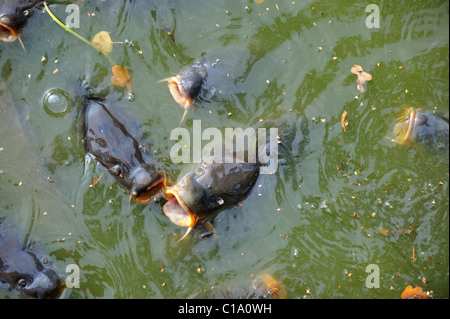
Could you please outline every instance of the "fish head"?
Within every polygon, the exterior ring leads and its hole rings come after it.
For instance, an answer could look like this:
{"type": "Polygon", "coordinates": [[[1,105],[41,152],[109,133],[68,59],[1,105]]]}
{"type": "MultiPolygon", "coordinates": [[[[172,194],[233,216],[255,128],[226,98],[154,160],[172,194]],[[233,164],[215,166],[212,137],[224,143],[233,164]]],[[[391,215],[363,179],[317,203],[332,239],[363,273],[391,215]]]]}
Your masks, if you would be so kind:
{"type": "Polygon", "coordinates": [[[53,269],[48,267],[41,262],[33,252],[19,250],[15,258],[9,259],[8,267],[9,271],[3,273],[2,277],[9,283],[11,287],[15,287],[19,291],[32,298],[57,298],[62,292],[64,285],[59,275],[53,269]]]}
{"type": "Polygon", "coordinates": [[[412,107],[406,110],[399,119],[394,128],[394,134],[397,144],[404,144],[413,143],[416,141],[417,133],[420,129],[420,127],[426,125],[427,121],[426,115],[422,111],[413,109],[412,107]]]}
{"type": "Polygon", "coordinates": [[[210,218],[221,209],[236,204],[244,199],[248,194],[255,183],[259,175],[259,167],[257,164],[241,163],[228,163],[216,162],[214,158],[210,158],[198,166],[192,171],[182,177],[174,186],[167,189],[164,195],[168,201],[163,208],[164,213],[175,225],[193,228],[199,222],[210,218]]]}
{"type": "Polygon", "coordinates": [[[18,39],[20,39],[19,35],[21,30],[25,25],[28,19],[33,13],[33,7],[40,1],[6,1],[6,3],[0,7],[0,40],[7,42],[12,42],[18,39]]]}
{"type": "Polygon", "coordinates": [[[175,101],[185,110],[189,109],[194,103],[195,99],[201,92],[202,87],[207,75],[206,67],[198,64],[191,66],[178,75],[172,77],[161,81],[168,81],[168,84],[170,92],[175,101]]]}
{"type": "Polygon", "coordinates": [[[40,298],[38,299],[47,298],[53,298],[58,297],[61,293],[63,289],[64,285],[61,279],[57,273],[53,269],[47,268],[41,272],[29,282],[25,282],[24,286],[20,288],[25,294],[33,298],[40,298]]]}

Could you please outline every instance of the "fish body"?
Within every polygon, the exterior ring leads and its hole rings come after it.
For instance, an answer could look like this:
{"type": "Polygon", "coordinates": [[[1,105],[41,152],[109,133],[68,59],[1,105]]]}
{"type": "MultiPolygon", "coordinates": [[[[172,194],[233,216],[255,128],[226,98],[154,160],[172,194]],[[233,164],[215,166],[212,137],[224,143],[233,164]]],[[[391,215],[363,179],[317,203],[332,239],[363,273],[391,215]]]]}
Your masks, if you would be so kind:
{"type": "Polygon", "coordinates": [[[88,99],[84,116],[85,136],[86,149],[95,159],[107,169],[132,196],[137,196],[145,191],[149,190],[163,182],[164,174],[156,169],[156,162],[152,160],[148,153],[148,147],[137,140],[137,135],[133,135],[129,132],[134,126],[125,122],[126,116],[120,109],[107,102],[88,99]]]}

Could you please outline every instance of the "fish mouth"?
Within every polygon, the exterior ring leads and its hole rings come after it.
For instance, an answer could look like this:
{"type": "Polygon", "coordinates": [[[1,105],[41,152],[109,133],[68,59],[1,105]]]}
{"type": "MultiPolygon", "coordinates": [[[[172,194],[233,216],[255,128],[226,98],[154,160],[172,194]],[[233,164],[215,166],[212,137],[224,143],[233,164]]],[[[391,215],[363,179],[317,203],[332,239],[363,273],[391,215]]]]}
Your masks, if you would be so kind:
{"type": "Polygon", "coordinates": [[[397,143],[400,144],[406,144],[412,142],[413,138],[412,137],[413,135],[416,116],[416,111],[412,107],[407,110],[405,114],[396,125],[397,130],[400,130],[397,134],[397,143]],[[408,126],[406,128],[406,122],[408,122],[408,126]],[[401,134],[406,130],[407,131],[403,134],[405,135],[401,134]]]}
{"type": "Polygon", "coordinates": [[[4,23],[0,21],[0,40],[4,41],[5,42],[13,42],[17,40],[19,41],[24,51],[25,51],[25,48],[23,43],[19,35],[19,32],[15,29],[7,24],[4,23]]]}
{"type": "Polygon", "coordinates": [[[169,184],[166,174],[163,172],[162,174],[163,176],[154,181],[146,187],[146,189],[138,193],[136,190],[132,190],[130,196],[130,202],[133,197],[136,202],[146,205],[153,201],[153,199],[159,198],[162,194],[167,188],[169,184]]]}
{"type": "Polygon", "coordinates": [[[189,228],[183,237],[177,241],[180,241],[186,237],[192,229],[197,223],[198,219],[194,213],[186,204],[183,199],[177,186],[173,187],[165,191],[164,196],[168,201],[164,204],[163,209],[164,214],[170,219],[172,223],[182,227],[189,227],[189,228]]]}
{"type": "Polygon", "coordinates": [[[188,93],[182,84],[180,77],[178,75],[168,78],[164,79],[158,82],[160,82],[167,81],[170,92],[175,101],[184,109],[187,110],[194,104],[194,99],[190,98],[188,93]]]}
{"type": "Polygon", "coordinates": [[[0,39],[5,42],[13,42],[18,39],[18,31],[6,24],[0,21],[0,39]]]}

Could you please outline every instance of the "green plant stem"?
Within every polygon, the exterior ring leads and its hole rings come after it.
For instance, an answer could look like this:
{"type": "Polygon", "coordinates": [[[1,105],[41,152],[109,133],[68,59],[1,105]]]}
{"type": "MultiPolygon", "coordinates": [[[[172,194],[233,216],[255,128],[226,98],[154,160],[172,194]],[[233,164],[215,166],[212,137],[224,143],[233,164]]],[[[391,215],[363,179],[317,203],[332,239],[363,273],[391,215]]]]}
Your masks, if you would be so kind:
{"type": "Polygon", "coordinates": [[[97,50],[105,56],[112,65],[114,65],[115,64],[107,53],[95,46],[90,42],[80,35],[75,32],[71,29],[69,28],[57,18],[49,8],[46,2],[44,2],[44,5],[46,10],[51,17],[53,21],[54,21],[62,28],[79,39],[92,47],[97,50]]]}

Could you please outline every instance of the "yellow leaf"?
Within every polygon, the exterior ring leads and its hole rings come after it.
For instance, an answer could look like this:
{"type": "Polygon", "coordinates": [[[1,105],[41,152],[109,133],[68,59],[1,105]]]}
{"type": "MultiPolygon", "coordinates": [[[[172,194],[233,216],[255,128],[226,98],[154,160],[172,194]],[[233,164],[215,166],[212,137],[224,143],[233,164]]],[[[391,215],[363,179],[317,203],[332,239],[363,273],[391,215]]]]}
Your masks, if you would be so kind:
{"type": "Polygon", "coordinates": [[[92,46],[93,45],[105,53],[110,53],[112,50],[112,45],[113,43],[108,32],[106,31],[99,31],[94,37],[91,41],[92,46]]]}

